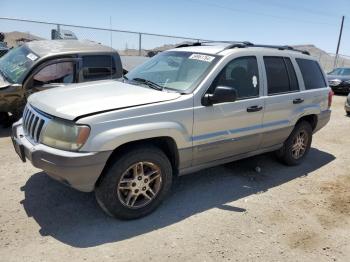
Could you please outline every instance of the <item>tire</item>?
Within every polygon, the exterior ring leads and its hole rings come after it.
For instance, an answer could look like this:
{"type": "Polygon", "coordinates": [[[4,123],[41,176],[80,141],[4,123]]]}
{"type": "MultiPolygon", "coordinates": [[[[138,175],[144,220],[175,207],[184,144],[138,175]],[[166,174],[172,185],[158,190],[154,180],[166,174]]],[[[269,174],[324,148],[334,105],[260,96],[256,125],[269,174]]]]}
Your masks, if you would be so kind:
{"type": "MultiPolygon", "coordinates": [[[[280,150],[276,151],[277,158],[283,163],[289,166],[293,166],[298,165],[302,162],[308,153],[310,149],[312,141],[312,133],[313,133],[311,125],[305,121],[300,121],[294,128],[292,132],[285,142],[283,146],[280,150]],[[304,150],[300,149],[299,153],[299,157],[297,157],[297,150],[293,150],[293,145],[295,149],[300,147],[296,145],[298,135],[302,135],[300,134],[304,134],[306,138],[304,141],[304,150]]],[[[300,141],[299,139],[299,144],[301,144],[300,141]]]]}
{"type": "Polygon", "coordinates": [[[350,111],[346,111],[346,115],[349,116],[350,116],[350,111]]]}
{"type": "Polygon", "coordinates": [[[108,214],[116,218],[128,220],[135,219],[145,216],[153,211],[159,206],[171,189],[172,179],[172,167],[169,160],[163,152],[159,149],[151,145],[140,147],[132,148],[122,155],[113,159],[110,165],[99,182],[95,189],[95,193],[96,199],[101,208],[108,214]],[[153,175],[146,175],[154,173],[153,175]]]}

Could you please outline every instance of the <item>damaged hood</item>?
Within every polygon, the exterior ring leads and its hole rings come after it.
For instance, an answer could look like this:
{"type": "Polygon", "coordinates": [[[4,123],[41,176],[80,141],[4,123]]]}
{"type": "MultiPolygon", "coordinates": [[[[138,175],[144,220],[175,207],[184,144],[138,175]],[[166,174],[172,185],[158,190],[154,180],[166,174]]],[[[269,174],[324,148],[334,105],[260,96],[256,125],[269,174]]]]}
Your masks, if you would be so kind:
{"type": "Polygon", "coordinates": [[[154,103],[172,100],[181,97],[179,93],[155,90],[147,87],[137,85],[133,85],[113,80],[108,80],[77,84],[52,89],[34,94],[29,97],[28,102],[34,107],[45,113],[61,118],[69,120],[73,120],[78,117],[95,113],[154,103]]]}

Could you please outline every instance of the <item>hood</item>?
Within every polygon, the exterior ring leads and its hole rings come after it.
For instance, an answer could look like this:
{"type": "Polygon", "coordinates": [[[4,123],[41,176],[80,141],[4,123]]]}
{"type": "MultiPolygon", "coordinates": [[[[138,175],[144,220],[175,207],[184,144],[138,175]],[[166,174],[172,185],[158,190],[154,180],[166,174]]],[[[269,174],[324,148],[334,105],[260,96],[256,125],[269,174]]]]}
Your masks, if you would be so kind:
{"type": "Polygon", "coordinates": [[[148,104],[171,100],[181,97],[179,93],[155,90],[150,88],[141,86],[128,84],[114,80],[107,80],[105,81],[100,81],[76,84],[52,89],[34,94],[29,97],[28,102],[34,107],[50,115],[69,120],[73,120],[78,117],[85,115],[101,112],[148,104]]]}

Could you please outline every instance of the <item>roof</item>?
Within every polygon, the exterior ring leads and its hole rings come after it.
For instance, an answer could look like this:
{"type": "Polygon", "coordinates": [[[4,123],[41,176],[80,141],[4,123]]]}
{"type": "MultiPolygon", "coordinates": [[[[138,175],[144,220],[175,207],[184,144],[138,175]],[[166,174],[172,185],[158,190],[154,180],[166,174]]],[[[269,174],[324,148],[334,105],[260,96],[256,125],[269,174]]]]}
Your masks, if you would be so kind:
{"type": "Polygon", "coordinates": [[[39,41],[32,41],[25,44],[29,48],[35,53],[41,57],[50,55],[63,54],[79,53],[90,52],[118,52],[112,48],[102,45],[98,43],[89,41],[71,40],[41,40],[39,41]]]}

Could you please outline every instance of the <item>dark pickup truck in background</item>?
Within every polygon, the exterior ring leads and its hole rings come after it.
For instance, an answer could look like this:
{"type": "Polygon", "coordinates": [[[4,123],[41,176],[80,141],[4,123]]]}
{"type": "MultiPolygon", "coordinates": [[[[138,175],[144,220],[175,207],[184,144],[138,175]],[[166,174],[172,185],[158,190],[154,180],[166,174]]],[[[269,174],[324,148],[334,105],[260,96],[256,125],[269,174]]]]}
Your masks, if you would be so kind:
{"type": "Polygon", "coordinates": [[[11,49],[7,54],[0,58],[0,123],[4,124],[8,123],[11,115],[15,119],[20,117],[29,95],[35,92],[76,83],[99,80],[119,78],[123,76],[123,69],[120,57],[116,50],[94,42],[74,40],[46,40],[29,42],[19,47],[11,49]]]}

